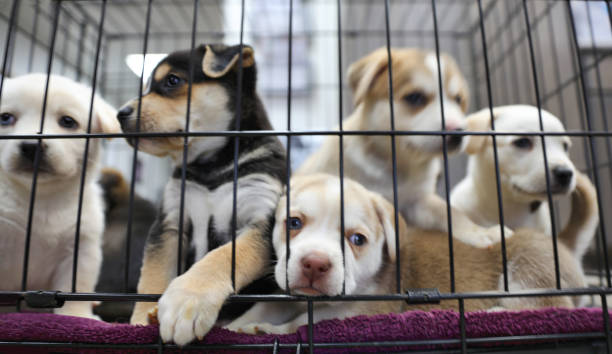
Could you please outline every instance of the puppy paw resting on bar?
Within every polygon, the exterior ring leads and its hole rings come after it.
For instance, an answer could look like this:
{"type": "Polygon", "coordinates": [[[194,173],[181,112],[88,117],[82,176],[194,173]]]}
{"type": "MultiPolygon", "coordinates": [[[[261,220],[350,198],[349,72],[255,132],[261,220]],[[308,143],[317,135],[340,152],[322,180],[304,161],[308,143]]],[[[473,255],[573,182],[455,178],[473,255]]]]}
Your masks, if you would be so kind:
{"type": "MultiPolygon", "coordinates": [[[[556,232],[562,238],[569,237],[568,241],[575,245],[576,259],[581,260],[595,233],[599,222],[598,209],[595,189],[588,178],[576,169],[569,156],[570,140],[568,136],[559,135],[545,136],[545,144],[547,171],[544,163],[545,159],[541,137],[530,135],[503,135],[496,137],[500,185],[504,223],[513,229],[528,227],[552,236],[550,211],[548,203],[548,189],[554,201],[569,193],[575,198],[584,198],[582,211],[585,222],[577,223],[571,220],[568,227],[576,230],[570,234],[556,232]],[[547,173],[549,186],[547,188],[547,173]]],[[[465,150],[469,155],[467,175],[453,190],[451,196],[451,205],[467,214],[471,219],[483,226],[492,226],[499,223],[499,212],[493,143],[491,136],[473,135],[468,137],[465,150]]],[[[516,132],[535,133],[540,132],[540,115],[537,107],[524,105],[499,106],[493,109],[495,132],[516,132]]],[[[488,108],[468,116],[468,126],[471,131],[485,132],[492,130],[491,112],[488,108]]],[[[561,133],[566,131],[558,118],[545,110],[541,110],[542,127],[544,132],[561,133]]]]}
{"type": "MultiPolygon", "coordinates": [[[[185,136],[179,135],[169,137],[139,137],[138,148],[155,155],[172,157],[175,173],[166,185],[159,217],[151,229],[145,250],[138,291],[143,294],[164,294],[159,301],[158,317],[162,339],[182,345],[204,336],[217,321],[222,306],[230,294],[239,291],[248,285],[254,291],[269,293],[275,289],[273,281],[263,279],[255,285],[251,284],[265,275],[271,264],[271,243],[269,239],[274,212],[286,178],[285,151],[276,136],[239,136],[239,150],[235,159],[235,138],[230,136],[188,136],[185,167],[183,165],[185,136]],[[232,264],[232,242],[234,205],[236,214],[235,269],[232,264]],[[183,167],[185,176],[183,221],[180,220],[183,167]],[[186,273],[177,277],[178,262],[186,266],[194,263],[186,273]],[[234,176],[237,162],[236,200],[234,204],[234,176]],[[177,258],[179,242],[184,242],[181,259],[177,258]],[[232,283],[232,270],[235,270],[235,284],[232,283]]],[[[225,131],[236,129],[239,123],[239,130],[272,130],[266,113],[256,91],[256,72],[253,49],[248,46],[202,45],[194,49],[172,53],[160,62],[154,70],[143,97],[129,102],[119,111],[118,118],[125,132],[165,133],[225,131]],[[186,124],[190,69],[193,74],[191,93],[189,128],[186,124]]],[[[156,304],[140,302],[135,307],[131,320],[132,324],[145,324],[149,313],[156,304]]],[[[127,141],[136,146],[136,139],[130,137],[127,141]]],[[[230,318],[238,310],[228,309],[230,318]]]]}
{"type": "MultiPolygon", "coordinates": [[[[441,130],[456,132],[462,131],[465,126],[465,115],[468,105],[468,89],[465,80],[453,58],[444,54],[440,56],[442,92],[438,88],[439,73],[436,53],[413,49],[391,49],[394,116],[395,130],[407,133],[395,137],[397,176],[397,196],[399,210],[409,224],[420,227],[448,232],[447,203],[435,193],[437,179],[440,174],[440,160],[443,153],[443,139],[445,139],[448,153],[456,152],[462,144],[462,135],[450,135],[443,137],[435,134],[441,130]],[[442,123],[441,100],[444,108],[444,127],[442,123]]],[[[375,51],[350,66],[348,73],[348,80],[354,96],[355,110],[343,123],[343,130],[391,131],[391,118],[389,84],[389,71],[387,50],[383,48],[375,51]]],[[[392,137],[384,135],[344,135],[343,140],[344,176],[354,179],[368,188],[381,194],[390,201],[394,200],[392,137]]],[[[452,209],[452,233],[456,238],[480,247],[485,247],[499,241],[502,232],[499,226],[486,229],[472,222],[463,212],[452,209]]],[[[330,135],[323,144],[298,170],[296,174],[306,174],[320,172],[339,174],[339,137],[330,135]]]]}
{"type": "MultiPolygon", "coordinates": [[[[324,296],[349,295],[397,295],[396,268],[396,247],[399,247],[401,276],[400,289],[436,288],[445,296],[450,296],[450,273],[448,257],[448,234],[444,232],[410,228],[399,215],[398,241],[397,245],[393,207],[387,200],[349,179],[344,179],[344,234],[341,234],[340,179],[323,173],[306,176],[297,176],[291,179],[289,216],[286,212],[286,197],[281,198],[278,205],[272,239],[278,259],[274,274],[277,284],[292,295],[324,296]],[[290,244],[288,263],[286,250],[287,233],[290,244]],[[344,253],[341,246],[341,237],[344,238],[344,253]]],[[[550,237],[533,230],[518,230],[507,242],[509,287],[513,291],[532,289],[550,289],[555,287],[554,257],[552,252],[542,251],[541,245],[550,243],[550,237]]],[[[503,290],[504,284],[500,244],[484,249],[457,240],[454,244],[455,264],[455,283],[457,292],[503,290]]],[[[261,302],[226,327],[235,331],[249,333],[292,333],[309,321],[305,302],[261,302]]],[[[442,300],[440,304],[407,305],[402,301],[314,301],[312,322],[328,319],[406,311],[415,309],[428,310],[436,308],[458,309],[458,301],[454,300],[442,300]]],[[[555,306],[572,308],[579,303],[579,299],[566,296],[548,297],[509,297],[465,300],[466,311],[497,309],[519,309],[555,306]]],[[[561,284],[565,288],[576,288],[585,286],[582,271],[567,245],[560,243],[561,284]]],[[[573,208],[579,211],[580,203],[573,208]]]]}
{"type": "MultiPolygon", "coordinates": [[[[101,149],[99,139],[90,139],[88,153],[85,157],[85,138],[44,139],[45,134],[117,133],[121,130],[115,118],[116,110],[98,97],[94,97],[90,120],[91,89],[64,77],[51,75],[44,103],[47,74],[31,74],[10,79],[5,78],[0,109],[0,135],[40,135],[43,139],[0,139],[0,229],[0,290],[52,290],[71,291],[73,286],[77,292],[93,293],[97,281],[102,259],[101,243],[104,226],[104,207],[101,190],[97,182],[101,149]],[[76,283],[73,284],[73,264],[77,221],[80,217],[80,223],[76,283]],[[83,167],[86,171],[82,193],[82,209],[79,216],[79,197],[83,167]],[[35,193],[31,202],[34,173],[37,173],[35,193]],[[29,232],[29,250],[25,247],[29,232]],[[31,229],[27,227],[31,212],[31,229]],[[24,256],[28,261],[24,269],[24,256]]],[[[92,301],[73,301],[55,309],[54,313],[93,318],[98,318],[92,312],[92,301]]]]}

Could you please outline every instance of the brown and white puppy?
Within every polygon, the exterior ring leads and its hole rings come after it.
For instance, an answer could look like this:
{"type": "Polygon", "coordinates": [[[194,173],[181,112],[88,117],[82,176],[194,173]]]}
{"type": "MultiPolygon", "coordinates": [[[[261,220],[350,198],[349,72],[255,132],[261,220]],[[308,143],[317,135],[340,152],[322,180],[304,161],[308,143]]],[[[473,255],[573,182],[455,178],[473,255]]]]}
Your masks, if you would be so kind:
{"type": "MultiPolygon", "coordinates": [[[[237,160],[234,159],[235,139],[227,136],[189,136],[184,201],[183,236],[179,234],[184,136],[164,138],[140,138],[138,147],[148,153],[172,158],[175,172],[166,185],[160,213],[150,232],[145,249],[138,289],[138,293],[163,294],[159,302],[160,333],[163,340],[182,345],[206,334],[217,320],[222,306],[229,295],[239,291],[265,275],[271,262],[270,232],[274,212],[286,178],[285,152],[279,140],[272,136],[240,136],[237,160]],[[236,205],[236,250],[235,289],[232,283],[232,251],[234,167],[235,162],[238,166],[236,205]],[[177,277],[178,261],[187,266],[194,264],[187,272],[177,277]],[[185,242],[183,259],[178,259],[178,243],[185,242]]],[[[235,130],[237,119],[241,130],[272,130],[267,115],[256,92],[256,72],[253,49],[248,47],[218,45],[200,45],[192,51],[188,50],[171,53],[156,66],[141,102],[140,120],[137,116],[139,99],[130,100],[119,112],[118,117],[124,132],[182,132],[186,127],[189,73],[193,73],[189,131],[220,131],[235,130]],[[238,93],[242,103],[238,110],[238,93]],[[242,85],[238,83],[242,72],[242,85]]],[[[130,319],[132,324],[145,324],[155,304],[138,302],[130,319]]],[[[276,289],[270,281],[271,289],[265,284],[255,291],[269,292],[276,289]]],[[[127,139],[134,145],[135,139],[127,139]]]]}
{"type": "MultiPolygon", "coordinates": [[[[93,292],[98,276],[102,259],[101,243],[104,226],[104,207],[100,187],[97,182],[100,147],[98,139],[90,139],[88,158],[84,160],[85,139],[42,139],[39,150],[37,140],[1,139],[0,147],[0,227],[3,231],[0,237],[0,290],[21,290],[25,241],[28,222],[32,181],[35,162],[38,156],[39,165],[33,214],[26,290],[71,290],[73,257],[81,176],[83,165],[87,170],[82,204],[76,287],[77,292],[93,292]]],[[[0,134],[5,135],[37,134],[40,129],[47,74],[30,74],[5,80],[0,109],[0,134]]],[[[64,77],[51,75],[49,85],[42,134],[82,134],[87,132],[90,108],[91,89],[64,77]]],[[[96,95],[93,102],[91,133],[117,133],[120,129],[115,117],[116,111],[96,95]]],[[[94,318],[91,301],[66,302],[63,307],[55,309],[55,313],[94,318]]]]}
{"type": "MultiPolygon", "coordinates": [[[[519,136],[504,135],[496,137],[502,204],[505,224],[512,229],[527,227],[551,235],[550,214],[547,195],[546,173],[549,177],[550,189],[554,199],[571,193],[578,187],[586,200],[589,222],[574,234],[576,241],[576,256],[581,259],[595,233],[598,223],[596,192],[588,178],[577,171],[569,156],[570,140],[568,136],[545,136],[548,172],[545,168],[541,137],[537,136],[519,136]]],[[[499,223],[499,213],[493,148],[491,136],[474,136],[468,138],[465,150],[469,155],[468,165],[466,177],[453,189],[451,196],[451,205],[467,214],[471,219],[483,226],[491,226],[499,223]]],[[[540,125],[538,107],[521,105],[494,107],[495,130],[499,132],[540,132],[540,125]]],[[[473,131],[490,131],[492,126],[490,109],[484,109],[468,117],[469,129],[473,131]]],[[[566,131],[559,119],[547,111],[541,110],[543,131],[561,133],[566,131]]]]}
{"type": "MultiPolygon", "coordinates": [[[[465,127],[464,115],[468,106],[468,87],[454,60],[448,55],[440,55],[440,65],[442,74],[443,92],[439,91],[439,71],[435,52],[428,52],[416,49],[391,49],[394,99],[394,111],[395,131],[436,131],[440,130],[459,131],[465,127]],[[445,126],[442,128],[441,99],[444,106],[445,126]]],[[[410,225],[448,232],[447,211],[446,203],[434,192],[440,171],[440,158],[443,152],[443,137],[428,135],[398,135],[395,139],[397,164],[398,202],[399,210],[410,225]]],[[[349,83],[354,93],[355,110],[343,123],[343,130],[383,131],[390,130],[389,75],[387,50],[383,48],[372,53],[351,65],[348,72],[349,83]]],[[[393,173],[391,137],[378,135],[346,135],[343,139],[344,163],[344,174],[392,201],[393,197],[393,173]]],[[[477,225],[461,212],[453,209],[452,220],[453,235],[460,239],[478,246],[488,246],[500,238],[500,228],[485,229],[477,225]]],[[[304,174],[319,172],[339,174],[339,147],[338,136],[329,136],[320,148],[295,173],[304,174]]],[[[454,152],[460,147],[462,139],[458,134],[446,137],[448,152],[454,152]]]]}
{"type": "MultiPolygon", "coordinates": [[[[285,198],[281,198],[276,213],[276,223],[273,233],[274,248],[278,256],[278,262],[275,268],[275,278],[279,286],[286,290],[287,283],[292,294],[336,296],[342,294],[343,284],[347,295],[397,294],[395,273],[396,267],[394,213],[392,205],[378,194],[371,192],[352,180],[344,179],[345,256],[343,261],[340,239],[340,202],[339,179],[331,175],[315,174],[295,177],[291,180],[290,214],[287,220],[285,198]],[[290,228],[290,247],[288,264],[286,260],[286,221],[290,228]]],[[[398,228],[401,263],[402,289],[436,288],[443,293],[450,293],[450,278],[448,259],[448,233],[409,228],[400,215],[398,228]]],[[[507,241],[509,287],[511,291],[555,287],[554,259],[549,236],[523,228],[507,241]]],[[[503,290],[503,273],[500,243],[486,249],[478,248],[457,240],[454,244],[456,292],[503,290]]],[[[258,304],[226,328],[249,333],[292,333],[309,320],[304,304],[264,302],[258,304]]],[[[407,305],[402,302],[317,302],[313,313],[315,322],[326,319],[404,311],[409,309],[458,308],[457,301],[444,301],[439,305],[407,305]]],[[[553,306],[574,307],[579,300],[562,297],[513,298],[466,300],[466,310],[509,309],[535,308],[553,306]]],[[[583,287],[585,283],[580,267],[565,244],[559,243],[561,286],[572,288],[583,287]]],[[[576,203],[573,208],[580,210],[581,203],[576,203]]]]}
{"type": "MultiPolygon", "coordinates": [[[[292,177],[290,188],[290,216],[286,215],[286,195],[280,199],[276,213],[276,222],[273,232],[274,249],[278,259],[274,274],[277,283],[281,289],[287,290],[287,281],[291,294],[340,296],[344,288],[346,294],[384,294],[395,293],[395,269],[396,249],[393,207],[377,193],[370,192],[361,185],[349,179],[344,180],[344,197],[345,233],[341,236],[340,215],[340,187],[339,178],[326,174],[292,177]],[[286,263],[286,227],[289,222],[290,243],[289,260],[286,263]],[[345,250],[343,259],[340,236],[344,238],[345,250]]],[[[302,303],[291,303],[260,302],[226,328],[245,332],[288,333],[295,332],[298,327],[307,323],[308,315],[302,303]]],[[[399,312],[402,308],[400,302],[352,302],[315,303],[314,322],[334,318],[342,318],[364,314],[399,312]]],[[[400,233],[403,237],[406,233],[405,222],[401,219],[400,233]]]]}

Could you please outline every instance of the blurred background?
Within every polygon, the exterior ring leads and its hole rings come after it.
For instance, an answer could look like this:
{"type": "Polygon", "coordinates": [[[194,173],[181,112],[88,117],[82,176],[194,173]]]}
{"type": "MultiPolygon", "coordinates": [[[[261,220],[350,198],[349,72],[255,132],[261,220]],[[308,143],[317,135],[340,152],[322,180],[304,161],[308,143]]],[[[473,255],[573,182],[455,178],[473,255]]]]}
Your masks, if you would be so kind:
{"type": "MultiPolygon", "coordinates": [[[[586,130],[590,123],[593,131],[609,131],[612,102],[612,36],[609,4],[604,1],[527,0],[529,24],[521,0],[482,0],[482,18],[476,1],[435,0],[435,12],[430,0],[389,0],[390,44],[395,47],[416,47],[434,49],[436,44],[434,21],[436,15],[440,49],[456,59],[471,88],[470,112],[488,106],[487,81],[491,84],[493,106],[520,103],[536,105],[536,99],[527,30],[532,33],[540,99],[544,108],[561,118],[568,130],[586,130]],[[578,54],[582,57],[587,89],[585,102],[580,80],[578,54]],[[485,28],[486,54],[483,45],[480,18],[485,28]],[[490,77],[485,75],[485,53],[489,61],[490,77]],[[576,31],[577,47],[574,42],[572,22],[576,31]]],[[[258,88],[275,129],[287,130],[289,114],[291,130],[332,130],[352,109],[352,96],[346,84],[346,70],[351,63],[369,52],[386,44],[385,1],[356,0],[335,1],[325,0],[293,0],[292,52],[289,53],[289,0],[245,0],[243,41],[254,47],[259,73],[258,88]],[[289,54],[291,59],[292,83],[288,91],[289,54]]],[[[137,96],[143,63],[146,78],[153,67],[166,53],[190,47],[194,0],[152,0],[149,31],[145,36],[148,0],[108,0],[103,32],[97,89],[104,98],[116,107],[137,96]],[[142,56],[147,38],[146,56],[142,56]]],[[[15,76],[29,72],[45,72],[49,58],[55,7],[59,3],[58,29],[52,59],[52,71],[91,85],[102,1],[49,1],[21,0],[17,9],[14,38],[5,53],[13,0],[0,0],[1,56],[7,55],[7,76],[15,76]]],[[[157,204],[171,170],[169,160],[138,153],[136,173],[132,177],[133,151],[121,138],[105,142],[104,164],[120,169],[127,179],[136,178],[136,193],[157,204]]],[[[198,0],[196,43],[240,43],[242,8],[240,0],[198,0]]],[[[605,215],[612,215],[612,175],[610,164],[612,150],[610,137],[593,137],[597,161],[591,161],[588,138],[574,137],[571,155],[578,168],[592,176],[597,166],[605,215]]],[[[297,167],[306,156],[321,143],[323,136],[292,137],[292,167],[297,167]]],[[[465,174],[465,157],[451,156],[449,174],[452,186],[465,174]]],[[[562,217],[556,219],[564,223],[565,205],[563,201],[556,210],[562,217]]]]}

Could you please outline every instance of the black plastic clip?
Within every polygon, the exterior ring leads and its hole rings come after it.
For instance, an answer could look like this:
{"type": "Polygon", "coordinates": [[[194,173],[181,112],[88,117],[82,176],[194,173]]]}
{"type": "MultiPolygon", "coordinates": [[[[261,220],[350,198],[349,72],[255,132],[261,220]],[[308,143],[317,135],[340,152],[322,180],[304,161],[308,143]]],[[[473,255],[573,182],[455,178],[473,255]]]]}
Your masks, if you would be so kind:
{"type": "Polygon", "coordinates": [[[406,289],[405,292],[408,296],[408,298],[404,300],[409,304],[440,304],[440,294],[437,288],[424,288],[422,289],[406,289]]]}
{"type": "Polygon", "coordinates": [[[24,299],[28,306],[34,308],[55,308],[62,307],[65,301],[57,298],[58,291],[29,291],[24,294],[24,299]]]}

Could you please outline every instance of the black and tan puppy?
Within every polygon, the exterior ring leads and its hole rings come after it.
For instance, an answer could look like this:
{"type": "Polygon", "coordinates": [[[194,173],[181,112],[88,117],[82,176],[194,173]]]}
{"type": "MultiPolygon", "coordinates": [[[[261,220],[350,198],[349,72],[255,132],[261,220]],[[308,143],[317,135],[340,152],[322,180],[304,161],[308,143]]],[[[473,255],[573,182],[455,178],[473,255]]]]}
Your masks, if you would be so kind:
{"type": "MultiPolygon", "coordinates": [[[[265,275],[271,262],[270,230],[276,205],[286,177],[284,149],[276,137],[266,136],[240,137],[238,161],[235,290],[232,286],[231,273],[232,248],[231,243],[233,207],[234,138],[221,136],[211,137],[189,137],[187,163],[183,237],[189,244],[184,254],[192,255],[195,263],[187,272],[176,278],[180,196],[184,137],[139,138],[139,149],[160,156],[171,156],[176,167],[173,176],[166,186],[160,214],[149,235],[145,251],[138,288],[139,293],[164,293],[159,302],[159,315],[160,329],[163,340],[183,344],[206,334],[215,322],[223,304],[229,295],[265,275]]],[[[153,72],[142,100],[140,122],[137,118],[138,98],[129,102],[119,111],[118,118],[124,132],[140,132],[180,132],[185,131],[190,64],[193,74],[189,132],[233,130],[238,118],[241,130],[268,130],[272,129],[262,104],[256,92],[256,71],[252,47],[213,45],[202,45],[194,49],[192,58],[189,50],[172,53],[159,63],[153,72]],[[238,85],[240,72],[242,72],[242,85],[238,85]],[[239,110],[237,106],[239,94],[241,98],[239,110]]],[[[150,303],[137,303],[130,323],[147,323],[147,313],[155,306],[150,303]]]]}

